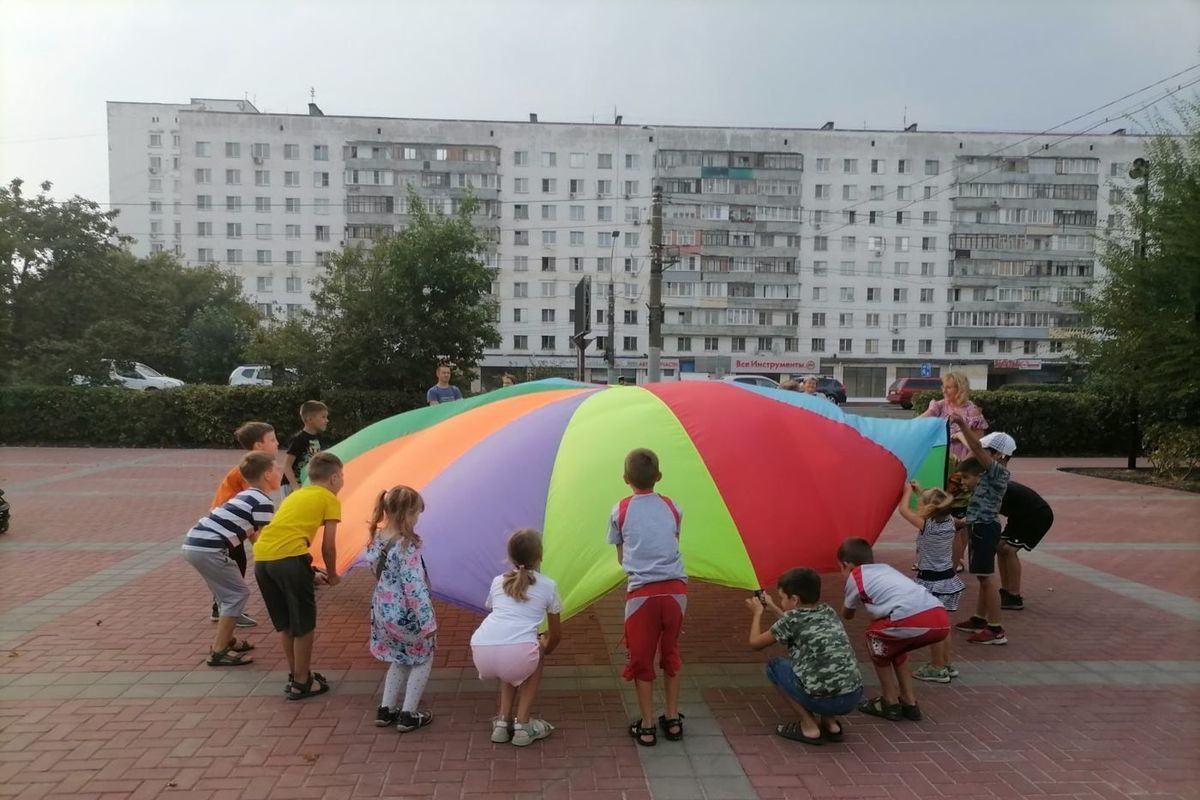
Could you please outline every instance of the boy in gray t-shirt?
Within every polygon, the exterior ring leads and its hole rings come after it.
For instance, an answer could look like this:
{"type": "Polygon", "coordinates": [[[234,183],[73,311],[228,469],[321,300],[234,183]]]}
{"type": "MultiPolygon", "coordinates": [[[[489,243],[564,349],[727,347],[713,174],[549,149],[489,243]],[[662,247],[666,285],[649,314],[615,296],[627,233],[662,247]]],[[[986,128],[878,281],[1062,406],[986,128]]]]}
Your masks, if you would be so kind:
{"type": "Polygon", "coordinates": [[[616,546],[618,560],[629,577],[624,630],[629,651],[623,678],[635,681],[641,718],[631,723],[629,730],[640,746],[656,745],[657,733],[652,711],[655,654],[660,651],[666,694],[666,713],[658,718],[658,722],[668,740],[680,740],[683,734],[682,718],[678,711],[681,662],[678,645],[686,604],[687,579],[679,547],[682,512],[672,500],[653,491],[655,484],[662,479],[657,456],[649,449],[635,449],[625,459],[624,480],[635,492],[615,505],[609,521],[608,543],[616,546]]]}

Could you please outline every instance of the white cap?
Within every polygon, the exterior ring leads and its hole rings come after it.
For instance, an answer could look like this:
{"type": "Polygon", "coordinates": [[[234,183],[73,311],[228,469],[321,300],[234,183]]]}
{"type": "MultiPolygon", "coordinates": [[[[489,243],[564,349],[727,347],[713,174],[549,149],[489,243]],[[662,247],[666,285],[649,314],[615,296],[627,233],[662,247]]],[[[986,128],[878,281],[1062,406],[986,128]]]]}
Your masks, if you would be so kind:
{"type": "Polygon", "coordinates": [[[1016,449],[1016,443],[1014,438],[1008,434],[1003,432],[994,432],[986,435],[980,440],[981,445],[985,448],[993,450],[998,452],[1005,456],[1012,456],[1016,449]]]}

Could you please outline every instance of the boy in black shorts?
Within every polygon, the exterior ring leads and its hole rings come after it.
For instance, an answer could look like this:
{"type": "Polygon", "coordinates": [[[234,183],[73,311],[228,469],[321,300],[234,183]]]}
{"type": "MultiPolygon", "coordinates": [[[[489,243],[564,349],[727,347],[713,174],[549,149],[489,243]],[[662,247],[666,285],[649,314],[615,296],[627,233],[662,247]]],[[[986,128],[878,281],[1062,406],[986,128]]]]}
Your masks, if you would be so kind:
{"type": "Polygon", "coordinates": [[[1018,555],[1021,550],[1033,551],[1053,524],[1054,518],[1051,507],[1037,492],[1022,484],[1010,480],[999,511],[1007,520],[1001,539],[998,555],[998,563],[1001,581],[1000,596],[1001,608],[1005,610],[1023,610],[1024,606],[1021,594],[1021,566],[1018,555]]]}

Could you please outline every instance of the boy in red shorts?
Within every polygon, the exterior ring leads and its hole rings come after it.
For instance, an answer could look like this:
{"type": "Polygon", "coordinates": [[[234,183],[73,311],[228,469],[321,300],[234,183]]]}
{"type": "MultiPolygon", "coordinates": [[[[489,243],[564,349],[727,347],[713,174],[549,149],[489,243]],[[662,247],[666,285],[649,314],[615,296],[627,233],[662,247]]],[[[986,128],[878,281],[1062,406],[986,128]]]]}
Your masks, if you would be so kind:
{"type": "Polygon", "coordinates": [[[679,547],[681,511],[670,499],[652,491],[661,477],[657,456],[648,449],[635,449],[625,459],[624,480],[635,492],[617,504],[610,517],[608,542],[617,547],[617,557],[629,578],[624,630],[629,654],[623,678],[635,681],[641,717],[630,724],[629,733],[642,746],[654,746],[658,741],[653,713],[654,656],[661,651],[659,664],[665,675],[666,713],[657,719],[667,739],[675,741],[683,738],[682,715],[678,711],[681,661],[678,645],[686,604],[687,579],[679,547]]]}
{"type": "Polygon", "coordinates": [[[918,721],[923,717],[916,699],[914,679],[907,664],[907,653],[943,640],[949,635],[950,623],[946,608],[926,589],[887,564],[874,564],[872,547],[865,539],[856,538],[843,541],[837,556],[842,574],[846,576],[843,618],[849,621],[862,606],[873,619],[866,632],[868,649],[882,689],[882,696],[865,700],[859,707],[861,712],[893,721],[904,719],[918,721]]]}

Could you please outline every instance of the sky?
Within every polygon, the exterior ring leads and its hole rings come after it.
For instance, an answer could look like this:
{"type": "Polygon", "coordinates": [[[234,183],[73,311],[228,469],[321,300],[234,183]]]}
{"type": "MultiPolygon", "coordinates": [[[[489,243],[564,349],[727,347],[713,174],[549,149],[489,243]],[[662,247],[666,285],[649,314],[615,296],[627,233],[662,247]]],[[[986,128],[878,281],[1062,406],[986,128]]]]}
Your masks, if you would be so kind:
{"type": "MultiPolygon", "coordinates": [[[[1200,0],[689,0],[495,0],[491,2],[390,0],[323,2],[304,0],[0,0],[0,179],[51,180],[56,194],[108,201],[105,101],[187,102],[190,97],[250,97],[261,111],[303,113],[312,88],[326,114],[523,120],[533,111],[544,121],[610,121],[615,106],[627,123],[694,124],[817,127],[833,119],[839,128],[900,128],[906,119],[925,129],[1041,131],[1200,62],[1200,0]]],[[[1077,130],[1099,119],[1090,117],[1062,130],[1077,130]]],[[[1102,113],[1127,108],[1149,93],[1102,113]]],[[[1111,126],[1137,127],[1125,119],[1111,126]]]]}

